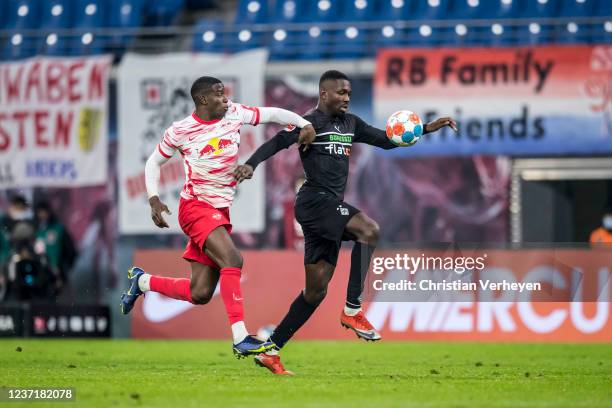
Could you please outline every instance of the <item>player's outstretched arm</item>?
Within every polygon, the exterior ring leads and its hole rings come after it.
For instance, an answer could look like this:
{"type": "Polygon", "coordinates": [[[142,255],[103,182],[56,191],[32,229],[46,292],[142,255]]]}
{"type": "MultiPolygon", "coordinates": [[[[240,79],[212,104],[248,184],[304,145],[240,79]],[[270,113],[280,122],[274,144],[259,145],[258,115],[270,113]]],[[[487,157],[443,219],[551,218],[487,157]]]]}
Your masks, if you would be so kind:
{"type": "MultiPolygon", "coordinates": [[[[390,149],[398,147],[390,141],[384,130],[373,127],[357,117],[356,120],[356,126],[354,142],[370,144],[385,149],[390,149]]],[[[423,134],[434,132],[446,126],[451,127],[454,131],[458,131],[457,125],[455,120],[449,117],[443,117],[435,120],[424,125],[423,134]]]]}
{"type": "Polygon", "coordinates": [[[161,165],[168,161],[171,156],[167,157],[161,154],[158,146],[156,148],[147,161],[145,167],[145,183],[151,209],[151,217],[156,226],[160,228],[169,228],[169,226],[163,217],[162,213],[165,212],[171,214],[167,206],[159,199],[158,188],[161,170],[161,165]]]}
{"type": "Polygon", "coordinates": [[[252,178],[253,172],[260,163],[268,159],[281,150],[289,147],[298,141],[300,133],[297,128],[291,129],[293,130],[285,129],[279,132],[273,137],[260,146],[243,165],[239,165],[234,172],[234,177],[239,183],[246,179],[252,178]]]}
{"type": "Polygon", "coordinates": [[[358,143],[363,143],[382,148],[386,150],[392,149],[398,147],[398,146],[392,143],[386,135],[385,131],[374,127],[368,124],[359,117],[355,117],[356,122],[355,125],[355,133],[353,142],[358,143]]]}
{"type": "Polygon", "coordinates": [[[304,146],[304,151],[308,150],[311,143],[316,139],[316,133],[311,123],[299,115],[291,111],[280,108],[272,107],[263,107],[259,108],[260,113],[260,123],[276,123],[285,126],[291,125],[296,126],[301,129],[298,138],[298,145],[304,146]]]}
{"type": "Polygon", "coordinates": [[[450,126],[456,133],[458,130],[456,122],[453,118],[447,117],[439,118],[435,120],[424,125],[423,134],[434,132],[446,126],[450,126]]]}

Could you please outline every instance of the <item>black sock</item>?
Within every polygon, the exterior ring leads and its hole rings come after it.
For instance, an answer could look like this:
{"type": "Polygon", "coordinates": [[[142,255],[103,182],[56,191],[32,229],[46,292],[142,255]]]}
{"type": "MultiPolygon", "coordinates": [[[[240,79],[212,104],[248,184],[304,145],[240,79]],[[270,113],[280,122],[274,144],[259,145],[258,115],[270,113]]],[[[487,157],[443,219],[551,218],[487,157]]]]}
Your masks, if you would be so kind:
{"type": "Polygon", "coordinates": [[[281,349],[285,344],[301,327],[310,317],[316,309],[317,306],[309,304],[304,297],[303,292],[301,292],[291,305],[288,312],[271,336],[271,340],[281,349]]]}
{"type": "Polygon", "coordinates": [[[347,307],[355,309],[361,307],[361,297],[370,263],[375,247],[364,243],[355,242],[351,255],[351,261],[350,274],[348,282],[346,302],[347,307]]]}

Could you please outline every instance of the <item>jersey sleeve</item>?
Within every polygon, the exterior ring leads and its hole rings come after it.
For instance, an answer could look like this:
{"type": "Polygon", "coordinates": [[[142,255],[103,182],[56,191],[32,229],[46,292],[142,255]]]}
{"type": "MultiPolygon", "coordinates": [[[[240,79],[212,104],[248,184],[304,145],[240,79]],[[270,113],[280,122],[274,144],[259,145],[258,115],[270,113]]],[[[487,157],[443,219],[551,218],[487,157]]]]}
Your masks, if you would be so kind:
{"type": "Polygon", "coordinates": [[[161,142],[158,144],[157,149],[161,155],[168,159],[172,157],[175,151],[179,149],[178,142],[170,126],[165,132],[161,142]]]}
{"type": "Polygon", "coordinates": [[[358,117],[354,116],[356,122],[355,125],[355,136],[353,141],[356,143],[364,143],[382,148],[386,150],[398,147],[390,141],[386,135],[385,131],[374,127],[368,124],[358,117]]]}
{"type": "Polygon", "coordinates": [[[254,126],[257,126],[260,122],[260,113],[259,108],[245,105],[241,104],[236,104],[236,107],[240,116],[242,123],[254,126]]]}
{"type": "Polygon", "coordinates": [[[246,163],[255,169],[260,163],[266,160],[281,150],[289,147],[298,141],[299,134],[299,130],[296,126],[291,125],[276,134],[276,135],[267,141],[258,148],[247,161],[246,163]]]}

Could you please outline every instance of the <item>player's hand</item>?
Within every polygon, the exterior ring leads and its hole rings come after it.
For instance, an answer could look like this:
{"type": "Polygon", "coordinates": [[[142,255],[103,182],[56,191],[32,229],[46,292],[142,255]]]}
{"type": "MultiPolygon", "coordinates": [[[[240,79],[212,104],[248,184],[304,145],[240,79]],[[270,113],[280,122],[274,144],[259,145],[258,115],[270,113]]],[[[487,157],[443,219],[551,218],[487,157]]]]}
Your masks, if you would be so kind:
{"type": "Polygon", "coordinates": [[[426,124],[424,128],[424,133],[429,133],[434,132],[446,126],[451,127],[456,133],[458,130],[457,125],[455,120],[449,117],[443,117],[445,118],[440,118],[426,124]]]}
{"type": "Polygon", "coordinates": [[[154,196],[149,199],[149,203],[151,207],[151,217],[156,226],[160,228],[169,228],[169,226],[163,217],[162,213],[165,212],[170,215],[171,213],[167,206],[163,203],[161,201],[158,196],[154,196]]]}
{"type": "Polygon", "coordinates": [[[308,150],[310,146],[314,141],[316,137],[316,133],[314,127],[310,124],[303,127],[300,131],[298,139],[298,148],[304,145],[303,150],[304,152],[308,150]]]}
{"type": "Polygon", "coordinates": [[[252,166],[248,164],[242,164],[244,165],[240,165],[235,169],[234,174],[234,178],[238,181],[236,182],[240,183],[246,179],[251,179],[253,175],[254,170],[252,166]]]}

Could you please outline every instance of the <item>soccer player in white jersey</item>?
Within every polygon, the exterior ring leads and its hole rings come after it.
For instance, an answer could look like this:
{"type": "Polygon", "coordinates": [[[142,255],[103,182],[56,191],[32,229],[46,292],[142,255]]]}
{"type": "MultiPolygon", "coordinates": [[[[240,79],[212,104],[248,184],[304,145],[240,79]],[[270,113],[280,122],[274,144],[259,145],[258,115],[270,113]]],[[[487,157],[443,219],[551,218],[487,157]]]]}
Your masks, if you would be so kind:
{"type": "Polygon", "coordinates": [[[186,235],[190,238],[183,256],[191,265],[191,277],[177,279],[147,274],[139,267],[132,267],[128,272],[129,288],[121,297],[121,309],[123,314],[129,313],[140,295],[148,291],[158,292],[166,296],[200,305],[209,302],[219,280],[221,294],[230,322],[233,339],[233,352],[238,357],[261,353],[276,347],[271,341],[260,341],[248,333],[244,323],[243,299],[240,286],[240,279],[243,262],[241,255],[230,237],[231,228],[229,209],[234,197],[237,183],[232,174],[237,165],[240,129],[244,124],[256,126],[260,123],[276,123],[282,125],[293,125],[301,128],[299,142],[306,150],[315,138],[314,127],[299,115],[283,109],[267,107],[250,107],[229,101],[222,82],[215,78],[206,76],[195,80],[190,92],[196,107],[194,113],[169,127],[147,162],[145,168],[146,185],[153,223],[161,228],[169,227],[161,213],[171,213],[158,196],[158,187],[160,176],[160,167],[178,151],[183,158],[186,178],[179,206],[179,224],[186,235]]]}

